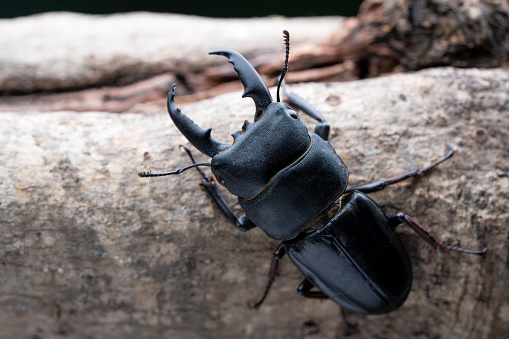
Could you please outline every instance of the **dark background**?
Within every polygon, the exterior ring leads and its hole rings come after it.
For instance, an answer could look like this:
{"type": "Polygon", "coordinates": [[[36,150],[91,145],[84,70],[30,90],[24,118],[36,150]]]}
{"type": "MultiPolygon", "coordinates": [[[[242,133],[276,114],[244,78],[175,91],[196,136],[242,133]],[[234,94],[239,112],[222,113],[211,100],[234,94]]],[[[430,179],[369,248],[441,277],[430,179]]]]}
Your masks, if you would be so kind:
{"type": "Polygon", "coordinates": [[[326,16],[330,15],[353,16],[357,13],[361,0],[340,1],[320,0],[301,2],[292,2],[259,0],[216,2],[210,0],[200,1],[178,0],[138,0],[134,1],[130,0],[119,1],[115,0],[78,0],[74,1],[64,0],[49,0],[45,1],[37,0],[1,0],[0,5],[0,18],[9,18],[51,11],[69,11],[94,14],[103,14],[120,12],[139,11],[165,12],[172,13],[190,14],[213,17],[252,17],[273,15],[294,16],[326,16]]]}

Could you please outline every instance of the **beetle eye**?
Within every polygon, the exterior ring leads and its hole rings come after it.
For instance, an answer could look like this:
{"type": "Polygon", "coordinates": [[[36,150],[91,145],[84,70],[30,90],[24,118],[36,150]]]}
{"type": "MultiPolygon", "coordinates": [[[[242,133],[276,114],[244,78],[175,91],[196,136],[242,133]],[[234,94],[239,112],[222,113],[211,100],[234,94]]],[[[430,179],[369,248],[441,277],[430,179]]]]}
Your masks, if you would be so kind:
{"type": "Polygon", "coordinates": [[[296,112],[292,111],[291,111],[288,113],[292,118],[297,119],[298,119],[298,116],[296,112]]]}

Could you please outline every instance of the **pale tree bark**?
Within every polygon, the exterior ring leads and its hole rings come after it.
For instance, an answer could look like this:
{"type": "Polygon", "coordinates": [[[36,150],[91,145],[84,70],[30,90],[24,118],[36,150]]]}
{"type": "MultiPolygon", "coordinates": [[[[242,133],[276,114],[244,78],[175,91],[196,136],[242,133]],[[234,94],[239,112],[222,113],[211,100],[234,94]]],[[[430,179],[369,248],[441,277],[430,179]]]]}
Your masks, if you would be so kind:
{"type": "Polygon", "coordinates": [[[509,3],[499,0],[424,0],[364,0],[356,17],[294,18],[213,19],[171,14],[136,13],[102,16],[81,15],[69,13],[53,13],[10,20],[0,20],[0,91],[0,111],[56,110],[127,112],[142,111],[136,104],[150,101],[163,108],[167,86],[178,80],[183,96],[181,101],[192,102],[240,89],[235,72],[221,58],[208,56],[209,51],[221,48],[233,49],[245,55],[269,83],[275,83],[282,69],[283,59],[279,39],[284,28],[291,33],[290,71],[287,76],[287,82],[313,82],[357,80],[387,74],[441,66],[492,68],[507,67],[509,60],[509,3]]]}
{"type": "MultiPolygon", "coordinates": [[[[154,171],[174,169],[190,164],[178,145],[185,142],[163,110],[148,114],[72,113],[0,113],[0,156],[2,167],[0,174],[0,338],[142,338],[343,338],[344,330],[337,306],[333,302],[304,299],[294,292],[302,277],[287,259],[282,262],[281,274],[260,311],[249,310],[245,303],[256,301],[265,286],[271,253],[277,244],[256,228],[244,234],[232,227],[198,186],[199,176],[193,170],[172,178],[138,179],[136,172],[150,165],[154,171]]],[[[490,70],[439,68],[408,74],[401,74],[358,82],[293,86],[293,90],[319,108],[332,126],[330,142],[349,167],[351,185],[366,183],[429,164],[446,153],[445,143],[450,143],[456,150],[454,157],[427,176],[402,183],[371,195],[389,215],[401,211],[414,217],[447,243],[474,249],[490,247],[485,258],[455,253],[434,253],[416,234],[402,226],[400,231],[413,265],[414,283],[407,301],[400,309],[386,315],[366,316],[349,313],[349,320],[359,326],[349,334],[354,338],[501,338],[509,331],[508,259],[509,117],[509,72],[501,69],[490,70]]],[[[252,104],[237,92],[183,107],[184,111],[204,127],[212,126],[215,138],[224,141],[255,113],[252,104]]],[[[238,216],[241,212],[233,197],[227,195],[238,216]]],[[[313,120],[300,116],[312,128],[313,120]]],[[[204,155],[196,154],[200,161],[208,161],[204,155]]]]}
{"type": "MultiPolygon", "coordinates": [[[[205,82],[206,78],[202,74],[212,67],[225,64],[224,58],[207,54],[212,50],[228,48],[233,49],[251,59],[258,56],[280,54],[282,29],[292,31],[292,41],[297,44],[305,43],[309,47],[315,47],[326,41],[332,32],[341,27],[344,17],[306,18],[288,18],[277,16],[262,18],[230,19],[218,19],[184,15],[148,13],[143,12],[108,15],[88,15],[73,13],[47,13],[21,18],[0,20],[0,106],[0,111],[55,111],[62,110],[85,111],[99,110],[114,112],[132,111],[135,104],[159,99],[163,103],[169,84],[178,80],[183,95],[208,90],[187,100],[195,101],[232,90],[231,86],[215,88],[218,82],[205,82]]],[[[234,85],[233,90],[240,89],[234,85]]]]}

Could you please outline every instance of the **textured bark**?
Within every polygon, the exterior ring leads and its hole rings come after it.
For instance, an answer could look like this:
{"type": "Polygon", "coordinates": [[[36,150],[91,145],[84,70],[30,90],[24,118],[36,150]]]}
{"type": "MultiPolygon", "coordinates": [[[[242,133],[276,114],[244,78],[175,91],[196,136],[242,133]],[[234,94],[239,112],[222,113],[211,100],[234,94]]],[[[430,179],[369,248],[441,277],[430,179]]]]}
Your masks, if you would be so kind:
{"type": "MultiPolygon", "coordinates": [[[[509,5],[507,1],[491,0],[486,1],[470,0],[441,1],[437,0],[364,0],[356,17],[347,18],[338,29],[329,32],[330,36],[326,42],[316,45],[296,43],[292,47],[287,82],[345,81],[368,78],[390,73],[402,72],[440,66],[471,67],[486,68],[507,66],[509,61],[509,5]]],[[[230,66],[214,66],[189,79],[191,90],[200,92],[236,78],[230,66]]],[[[281,71],[281,54],[260,53],[251,61],[260,73],[275,83],[281,71]]]]}
{"type": "Polygon", "coordinates": [[[345,19],[340,17],[318,18],[287,18],[279,17],[244,19],[215,19],[181,15],[141,13],[94,16],[69,13],[54,13],[0,21],[0,88],[0,111],[56,111],[60,110],[128,112],[139,111],[135,103],[154,101],[155,107],[163,107],[165,95],[160,86],[162,78],[177,78],[188,103],[238,89],[237,77],[231,66],[219,58],[206,56],[209,51],[220,48],[231,48],[245,55],[269,83],[275,83],[281,71],[283,58],[278,37],[283,28],[291,32],[290,72],[287,77],[288,82],[344,81],[374,77],[384,74],[441,66],[489,68],[509,65],[509,3],[501,0],[425,0],[364,0],[356,17],[345,19]],[[143,88],[143,94],[136,97],[124,95],[134,87],[143,88]]]}
{"type": "MultiPolygon", "coordinates": [[[[282,263],[281,274],[260,311],[249,310],[245,302],[257,300],[265,285],[271,252],[278,244],[257,229],[244,233],[232,228],[199,187],[197,172],[189,171],[176,177],[141,179],[135,173],[149,165],[155,171],[184,167],[190,161],[177,146],[185,141],[163,111],[146,114],[73,113],[67,112],[40,114],[1,113],[0,118],[0,158],[3,165],[0,177],[0,338],[161,338],[339,338],[345,334],[337,306],[329,301],[308,300],[294,293],[302,278],[287,258],[282,263]]],[[[509,73],[504,70],[463,70],[444,68],[347,83],[299,85],[292,88],[318,108],[332,125],[331,142],[350,170],[350,185],[370,182],[427,164],[446,153],[445,142],[453,145],[457,154],[426,177],[413,179],[371,195],[389,215],[401,211],[412,216],[446,242],[474,249],[490,246],[485,258],[455,253],[434,253],[418,236],[404,227],[399,230],[413,263],[414,283],[408,299],[400,309],[380,317],[349,314],[349,320],[359,326],[349,334],[354,338],[502,338],[509,332],[508,258],[509,126],[509,73]]],[[[240,100],[240,93],[232,93],[185,107],[184,111],[203,126],[214,126],[213,137],[223,141],[255,112],[249,100],[240,100]]],[[[232,196],[227,197],[237,214],[241,213],[232,196]]],[[[314,124],[308,117],[302,117],[310,127],[314,124]]],[[[206,161],[205,156],[196,154],[200,161],[206,161]]]]}
{"type": "MultiPolygon", "coordinates": [[[[431,0],[364,0],[356,17],[348,18],[340,28],[331,33],[330,39],[316,48],[298,47],[294,50],[290,64],[291,73],[289,78],[294,77],[300,81],[319,81],[326,76],[328,81],[342,81],[374,77],[384,74],[441,66],[470,67],[485,68],[507,66],[509,61],[509,5],[508,1],[492,0],[481,1],[475,0],[453,0],[449,1],[431,0]],[[314,73],[307,73],[309,69],[314,69],[314,73]]],[[[260,67],[259,71],[276,77],[280,71],[280,61],[276,57],[260,67]]]]}
{"type": "Polygon", "coordinates": [[[241,19],[215,19],[183,15],[146,13],[135,13],[95,16],[72,13],[47,13],[18,19],[0,20],[0,111],[22,112],[35,110],[48,112],[64,110],[85,111],[132,112],[141,110],[132,108],[139,103],[152,102],[159,107],[163,107],[169,84],[178,80],[180,92],[187,95],[186,101],[196,101],[240,88],[237,82],[224,84],[237,76],[222,57],[208,55],[209,51],[224,48],[232,48],[249,58],[256,57],[253,62],[260,64],[267,62],[267,54],[272,57],[275,53],[281,58],[279,37],[284,27],[292,32],[292,41],[298,44],[305,42],[310,49],[324,42],[342,23],[342,17],[316,18],[288,18],[280,17],[241,19]],[[214,73],[226,69],[226,75],[220,74],[218,82],[214,73]]]}
{"type": "Polygon", "coordinates": [[[88,15],[73,13],[48,13],[13,19],[0,19],[0,93],[30,93],[44,91],[67,91],[104,85],[120,86],[166,72],[187,75],[224,62],[221,58],[208,56],[209,51],[234,46],[237,51],[249,57],[262,53],[274,53],[280,49],[279,37],[284,28],[295,33],[294,42],[310,41],[316,45],[322,43],[343,22],[341,17],[317,18],[287,18],[276,16],[268,18],[234,19],[216,19],[185,15],[148,13],[140,12],[109,15],[88,15]]]}

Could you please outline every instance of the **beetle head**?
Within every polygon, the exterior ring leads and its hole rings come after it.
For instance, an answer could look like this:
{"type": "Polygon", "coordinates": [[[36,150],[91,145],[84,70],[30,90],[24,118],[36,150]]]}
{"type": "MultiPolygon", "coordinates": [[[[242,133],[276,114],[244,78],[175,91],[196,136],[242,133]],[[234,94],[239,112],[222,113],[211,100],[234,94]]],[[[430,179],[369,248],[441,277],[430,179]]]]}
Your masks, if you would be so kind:
{"type": "Polygon", "coordinates": [[[306,127],[300,120],[295,111],[282,102],[273,102],[269,90],[259,75],[250,63],[240,54],[231,50],[218,50],[210,53],[227,57],[237,73],[245,89],[242,97],[251,97],[255,104],[256,109],[253,123],[245,121],[241,129],[233,134],[234,143],[222,143],[215,140],[211,137],[211,129],[204,129],[198,126],[175,106],[173,85],[168,97],[168,108],[170,116],[181,133],[201,152],[212,157],[212,170],[221,183],[233,194],[245,199],[252,198],[262,190],[276,173],[297,159],[304,153],[310,142],[306,127]]]}
{"type": "MultiPolygon", "coordinates": [[[[254,120],[258,120],[271,102],[272,100],[269,90],[259,75],[249,62],[240,54],[234,51],[233,50],[217,50],[209,53],[213,54],[226,56],[232,64],[240,79],[245,89],[242,97],[251,97],[255,103],[256,109],[254,120]]],[[[169,114],[175,125],[180,131],[199,151],[212,157],[218,153],[223,151],[230,147],[230,143],[221,143],[215,140],[211,136],[211,129],[204,129],[196,124],[176,107],[174,100],[174,95],[175,83],[169,92],[167,104],[169,114]]]]}
{"type": "Polygon", "coordinates": [[[253,198],[268,184],[273,176],[282,169],[295,161],[305,152],[310,142],[306,127],[300,120],[295,111],[283,103],[279,102],[270,103],[262,115],[257,121],[251,123],[246,120],[241,130],[232,134],[234,141],[230,148],[212,157],[212,171],[223,185],[233,194],[245,199],[253,198]]]}

